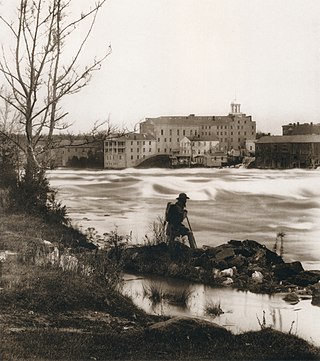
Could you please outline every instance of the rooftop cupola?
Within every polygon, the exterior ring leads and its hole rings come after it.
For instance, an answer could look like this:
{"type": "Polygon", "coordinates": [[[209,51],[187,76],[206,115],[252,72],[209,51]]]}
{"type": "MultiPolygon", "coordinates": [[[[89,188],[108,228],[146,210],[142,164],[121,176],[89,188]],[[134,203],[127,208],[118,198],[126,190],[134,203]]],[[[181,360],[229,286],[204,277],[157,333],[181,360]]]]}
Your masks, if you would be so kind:
{"type": "Polygon", "coordinates": [[[233,115],[237,115],[241,114],[240,107],[242,105],[235,100],[231,102],[231,113],[229,113],[233,115]]]}

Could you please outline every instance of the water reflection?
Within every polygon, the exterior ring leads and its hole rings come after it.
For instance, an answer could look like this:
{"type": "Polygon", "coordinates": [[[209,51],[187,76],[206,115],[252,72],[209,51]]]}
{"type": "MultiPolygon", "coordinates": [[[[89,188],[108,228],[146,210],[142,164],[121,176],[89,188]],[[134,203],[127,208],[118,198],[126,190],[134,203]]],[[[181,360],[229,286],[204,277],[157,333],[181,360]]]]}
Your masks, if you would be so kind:
{"type": "Polygon", "coordinates": [[[242,292],[227,288],[216,288],[175,279],[166,279],[159,277],[142,278],[126,274],[122,292],[132,298],[133,302],[149,314],[196,317],[211,321],[226,328],[234,333],[240,333],[252,330],[260,330],[262,324],[280,331],[294,334],[320,346],[320,335],[317,329],[320,318],[320,307],[311,305],[311,299],[304,299],[294,306],[282,300],[284,294],[270,295],[255,294],[250,292],[242,292]],[[185,306],[170,303],[166,297],[161,299],[158,303],[151,300],[146,289],[156,288],[163,294],[179,295],[185,290],[189,290],[189,296],[185,306]],[[208,305],[220,305],[223,313],[218,316],[207,314],[208,305]]]}

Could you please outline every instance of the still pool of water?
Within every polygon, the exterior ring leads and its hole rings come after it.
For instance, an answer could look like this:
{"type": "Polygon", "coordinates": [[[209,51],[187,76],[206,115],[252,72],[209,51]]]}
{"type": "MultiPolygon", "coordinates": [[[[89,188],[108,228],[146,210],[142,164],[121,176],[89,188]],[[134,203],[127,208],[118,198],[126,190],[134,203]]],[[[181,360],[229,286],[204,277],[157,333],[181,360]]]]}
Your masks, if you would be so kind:
{"type": "Polygon", "coordinates": [[[311,298],[305,299],[294,305],[289,304],[283,300],[284,294],[270,295],[239,291],[229,288],[216,288],[180,280],[157,277],[142,277],[126,274],[124,278],[123,294],[129,296],[135,304],[150,314],[196,317],[210,321],[226,328],[236,334],[248,331],[260,330],[259,322],[263,324],[263,316],[267,326],[286,333],[290,332],[320,347],[320,334],[319,330],[320,314],[320,308],[311,304],[311,298]],[[175,306],[164,301],[154,305],[146,294],[152,286],[166,294],[178,294],[187,289],[190,294],[186,307],[175,306]],[[217,317],[208,315],[206,311],[208,306],[219,305],[224,313],[217,317]]]}

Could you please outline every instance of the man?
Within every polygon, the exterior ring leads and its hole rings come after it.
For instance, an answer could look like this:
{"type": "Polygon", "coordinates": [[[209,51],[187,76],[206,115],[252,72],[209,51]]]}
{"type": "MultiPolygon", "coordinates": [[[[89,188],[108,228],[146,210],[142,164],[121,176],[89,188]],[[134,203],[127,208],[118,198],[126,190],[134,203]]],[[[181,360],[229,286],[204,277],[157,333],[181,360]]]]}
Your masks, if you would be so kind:
{"type": "Polygon", "coordinates": [[[177,202],[173,204],[173,203],[169,204],[166,213],[166,220],[168,223],[166,231],[166,234],[169,238],[170,243],[178,236],[187,236],[189,241],[190,247],[192,248],[196,248],[195,240],[193,234],[182,222],[187,216],[187,210],[185,209],[187,201],[187,199],[191,199],[184,193],[180,193],[177,198],[177,202]]]}

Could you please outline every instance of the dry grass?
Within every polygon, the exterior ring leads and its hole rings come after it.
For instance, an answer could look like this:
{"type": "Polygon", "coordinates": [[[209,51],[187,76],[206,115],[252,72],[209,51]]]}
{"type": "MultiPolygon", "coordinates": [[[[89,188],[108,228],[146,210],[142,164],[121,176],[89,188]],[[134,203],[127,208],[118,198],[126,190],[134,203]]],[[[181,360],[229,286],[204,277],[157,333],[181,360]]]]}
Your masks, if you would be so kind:
{"type": "Polygon", "coordinates": [[[208,315],[214,316],[218,316],[224,313],[221,307],[220,301],[219,303],[208,302],[210,303],[207,303],[205,309],[205,313],[208,315]]]}
{"type": "MultiPolygon", "coordinates": [[[[93,278],[51,267],[42,267],[31,264],[22,264],[13,259],[3,264],[3,279],[5,287],[0,294],[0,360],[116,360],[228,360],[234,359],[249,360],[320,360],[320,350],[294,336],[267,329],[235,336],[223,329],[192,329],[187,335],[185,329],[177,329],[174,333],[163,331],[162,336],[156,339],[148,338],[149,325],[162,319],[149,316],[134,306],[131,301],[111,289],[104,287],[93,278]]],[[[50,227],[31,217],[16,215],[10,217],[0,215],[0,246],[17,252],[23,250],[26,240],[35,237],[48,238],[50,227]]],[[[163,296],[163,290],[151,284],[147,291],[155,300],[163,296]]],[[[58,236],[58,230],[51,228],[52,237],[58,236]]],[[[183,300],[187,298],[189,292],[184,292],[183,300]]]]}
{"type": "Polygon", "coordinates": [[[188,301],[192,293],[193,292],[186,288],[185,289],[179,290],[173,293],[165,293],[163,297],[167,300],[170,304],[182,307],[187,307],[188,303],[188,301]]]}

